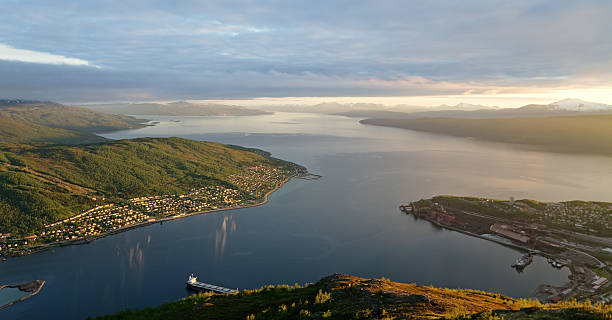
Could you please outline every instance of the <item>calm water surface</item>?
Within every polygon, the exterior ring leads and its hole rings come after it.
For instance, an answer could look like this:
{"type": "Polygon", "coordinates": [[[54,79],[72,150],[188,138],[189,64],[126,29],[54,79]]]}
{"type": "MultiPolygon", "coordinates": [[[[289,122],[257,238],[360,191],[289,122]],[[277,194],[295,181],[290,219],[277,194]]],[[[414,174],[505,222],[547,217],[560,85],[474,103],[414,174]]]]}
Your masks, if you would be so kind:
{"type": "Polygon", "coordinates": [[[0,290],[0,306],[5,305],[28,295],[29,294],[28,292],[24,292],[16,288],[4,288],[0,290]]]}
{"type": "Polygon", "coordinates": [[[348,273],[365,277],[387,277],[397,281],[456,288],[461,287],[489,290],[517,297],[530,296],[539,283],[560,284],[567,280],[568,271],[552,269],[539,257],[520,275],[509,266],[521,253],[490,242],[435,228],[428,223],[400,214],[397,208],[402,203],[439,194],[475,195],[500,198],[527,197],[548,201],[578,199],[612,201],[612,166],[609,158],[524,151],[505,144],[488,143],[398,129],[359,125],[356,119],[322,115],[278,113],[264,116],[215,118],[189,117],[149,117],[161,122],[155,126],[105,135],[111,138],[128,138],[152,136],[176,136],[256,147],[270,151],[274,156],[302,164],[324,177],[316,181],[293,180],[272,196],[268,204],[260,207],[207,214],[141,228],[102,239],[87,245],[64,247],[0,263],[0,283],[42,279],[48,281],[39,295],[0,312],[0,319],[38,319],[49,318],[76,319],[116,312],[126,308],[140,308],[178,299],[189,294],[184,285],[187,274],[194,272],[205,281],[233,288],[253,288],[272,283],[314,282],[331,273],[348,273]]]}

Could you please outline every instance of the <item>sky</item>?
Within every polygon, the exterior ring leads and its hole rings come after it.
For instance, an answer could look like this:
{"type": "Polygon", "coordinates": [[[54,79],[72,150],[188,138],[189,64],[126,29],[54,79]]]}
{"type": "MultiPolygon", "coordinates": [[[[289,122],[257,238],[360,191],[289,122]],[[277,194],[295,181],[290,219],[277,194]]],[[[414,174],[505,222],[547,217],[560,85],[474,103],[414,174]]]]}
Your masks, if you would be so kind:
{"type": "Polygon", "coordinates": [[[397,101],[403,103],[471,102],[509,106],[527,101],[544,102],[567,98],[578,98],[612,104],[612,1],[518,0],[406,1],[355,1],[268,1],[226,0],[222,1],[100,0],[0,0],[0,98],[42,99],[68,102],[230,99],[247,100],[254,98],[314,100],[353,97],[355,101],[397,101]]]}

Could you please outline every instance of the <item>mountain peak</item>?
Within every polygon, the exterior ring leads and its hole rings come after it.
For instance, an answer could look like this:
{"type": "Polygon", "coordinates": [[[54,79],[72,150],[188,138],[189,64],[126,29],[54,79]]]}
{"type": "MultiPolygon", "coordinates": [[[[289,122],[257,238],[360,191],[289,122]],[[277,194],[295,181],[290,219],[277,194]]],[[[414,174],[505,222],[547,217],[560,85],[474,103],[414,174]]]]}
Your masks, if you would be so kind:
{"type": "Polygon", "coordinates": [[[612,111],[612,106],[606,104],[594,102],[585,101],[580,99],[571,98],[567,98],[550,104],[551,109],[558,110],[584,111],[612,111]]]}

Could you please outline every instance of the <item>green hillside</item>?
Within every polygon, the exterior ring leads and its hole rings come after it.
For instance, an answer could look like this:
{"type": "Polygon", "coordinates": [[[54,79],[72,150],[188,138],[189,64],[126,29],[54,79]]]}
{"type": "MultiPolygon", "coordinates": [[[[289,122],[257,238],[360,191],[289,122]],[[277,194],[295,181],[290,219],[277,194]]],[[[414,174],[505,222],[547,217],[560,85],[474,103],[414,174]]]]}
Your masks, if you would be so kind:
{"type": "Polygon", "coordinates": [[[195,141],[179,138],[143,138],[77,146],[51,145],[0,144],[0,233],[12,232],[23,233],[39,229],[46,224],[71,216],[98,203],[94,198],[111,198],[122,199],[146,195],[179,194],[194,188],[209,185],[232,185],[227,176],[235,173],[244,174],[249,166],[264,165],[287,168],[297,168],[294,164],[216,143],[195,141]]]}
{"type": "Polygon", "coordinates": [[[0,117],[56,128],[66,129],[87,132],[98,132],[137,128],[142,127],[141,121],[132,117],[121,115],[112,115],[84,108],[67,106],[51,102],[12,100],[0,100],[0,117]]]}
{"type": "Polygon", "coordinates": [[[107,139],[101,137],[90,133],[49,127],[23,121],[15,120],[0,116],[0,142],[23,143],[33,143],[48,142],[64,144],[86,143],[90,143],[106,141],[107,139]]]}
{"type": "Polygon", "coordinates": [[[512,298],[497,294],[474,290],[463,290],[445,289],[393,282],[386,279],[365,279],[347,275],[333,275],[307,287],[293,286],[269,286],[256,290],[245,290],[238,294],[199,294],[174,302],[166,303],[159,307],[133,311],[127,310],[114,315],[97,318],[100,319],[228,319],[424,319],[480,319],[484,320],[505,319],[546,319],[550,320],[563,319],[610,319],[612,315],[612,307],[601,305],[592,306],[588,303],[561,302],[555,305],[543,305],[536,301],[512,298]]]}
{"type": "Polygon", "coordinates": [[[535,118],[511,118],[477,119],[428,118],[412,119],[367,119],[360,122],[365,124],[402,128],[406,129],[464,137],[472,137],[484,140],[529,145],[548,151],[612,155],[612,115],[600,115],[598,116],[578,116],[535,118]]]}

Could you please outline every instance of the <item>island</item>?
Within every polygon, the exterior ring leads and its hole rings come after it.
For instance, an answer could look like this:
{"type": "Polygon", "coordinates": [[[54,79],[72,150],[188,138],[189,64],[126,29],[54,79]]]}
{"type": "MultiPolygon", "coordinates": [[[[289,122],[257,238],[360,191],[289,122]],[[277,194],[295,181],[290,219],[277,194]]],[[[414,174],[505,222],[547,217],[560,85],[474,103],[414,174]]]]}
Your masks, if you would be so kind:
{"type": "Polygon", "coordinates": [[[600,319],[609,319],[612,315],[612,306],[604,304],[580,303],[573,301],[563,301],[553,304],[543,304],[536,300],[510,298],[500,294],[468,289],[445,289],[419,285],[394,282],[386,278],[368,279],[342,274],[337,274],[323,278],[316,283],[302,286],[298,285],[271,285],[252,290],[244,290],[238,293],[216,294],[209,292],[201,293],[173,302],[166,303],[158,307],[123,311],[116,314],[95,318],[103,320],[120,319],[124,320],[137,319],[278,319],[431,319],[482,320],[547,319],[552,320],[575,319],[593,320],[600,319]]]}
{"type": "Polygon", "coordinates": [[[430,199],[424,199],[400,206],[400,210],[417,218],[426,220],[439,227],[459,232],[491,241],[523,251],[526,254],[511,265],[519,272],[528,266],[534,254],[547,258],[551,265],[558,268],[567,267],[571,272],[570,281],[561,287],[554,287],[543,284],[537,290],[536,297],[543,301],[555,302],[572,299],[589,299],[596,302],[612,302],[612,237],[612,203],[579,201],[548,203],[525,199],[519,200],[501,200],[473,197],[437,196],[430,199]]]}

